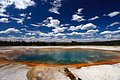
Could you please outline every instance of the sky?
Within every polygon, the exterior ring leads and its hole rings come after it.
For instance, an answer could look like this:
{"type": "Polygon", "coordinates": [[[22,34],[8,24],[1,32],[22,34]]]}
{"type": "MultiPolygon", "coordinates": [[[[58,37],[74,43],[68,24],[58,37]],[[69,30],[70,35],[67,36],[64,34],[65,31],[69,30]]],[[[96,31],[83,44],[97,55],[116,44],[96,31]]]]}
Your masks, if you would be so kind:
{"type": "Polygon", "coordinates": [[[120,38],[120,0],[0,0],[0,40],[4,40],[10,41],[8,40],[17,41],[23,41],[21,40],[30,41],[37,41],[56,42],[61,42],[78,41],[82,42],[95,41],[117,40],[119,40],[120,38]]]}

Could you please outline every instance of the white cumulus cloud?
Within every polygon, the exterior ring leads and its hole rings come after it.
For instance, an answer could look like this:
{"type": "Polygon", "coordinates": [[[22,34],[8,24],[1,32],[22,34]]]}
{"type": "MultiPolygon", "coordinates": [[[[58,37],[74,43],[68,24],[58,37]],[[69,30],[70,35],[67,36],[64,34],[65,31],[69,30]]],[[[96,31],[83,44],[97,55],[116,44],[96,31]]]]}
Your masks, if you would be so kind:
{"type": "Polygon", "coordinates": [[[10,21],[9,22],[8,18],[1,18],[0,21],[2,23],[9,23],[10,21]]]}
{"type": "Polygon", "coordinates": [[[80,30],[82,26],[83,25],[80,25],[76,26],[70,26],[69,30],[73,31],[78,30],[80,30]]]}
{"type": "Polygon", "coordinates": [[[13,0],[15,7],[15,8],[20,9],[25,9],[30,6],[34,6],[35,4],[36,3],[32,0],[13,0]]]}
{"type": "Polygon", "coordinates": [[[8,14],[0,13],[0,16],[3,17],[9,17],[9,15],[8,14]]]}
{"type": "Polygon", "coordinates": [[[104,14],[104,16],[107,16],[112,17],[116,16],[120,14],[120,11],[115,11],[108,14],[109,15],[104,14]]]}
{"type": "Polygon", "coordinates": [[[17,21],[18,24],[23,24],[24,20],[24,18],[19,18],[11,17],[11,19],[17,21]]]}
{"type": "Polygon", "coordinates": [[[120,33],[120,30],[115,30],[117,31],[104,31],[99,34],[103,35],[112,34],[110,35],[115,34],[116,34],[120,33]]]}
{"type": "Polygon", "coordinates": [[[86,30],[96,28],[97,26],[91,23],[90,23],[83,25],[81,28],[81,30],[86,30]]]}
{"type": "Polygon", "coordinates": [[[31,36],[35,36],[37,34],[33,33],[26,33],[26,35],[31,36]]]}
{"type": "Polygon", "coordinates": [[[97,29],[95,30],[88,30],[87,33],[93,34],[99,32],[99,30],[97,29]]]}
{"type": "Polygon", "coordinates": [[[0,5],[0,13],[6,12],[6,8],[12,5],[14,5],[16,9],[25,9],[30,6],[34,6],[35,4],[36,3],[32,0],[1,0],[0,3],[1,7],[0,5]]]}
{"type": "Polygon", "coordinates": [[[15,33],[21,33],[20,30],[13,28],[8,28],[8,29],[4,31],[0,31],[0,34],[4,34],[15,33]]]}
{"type": "Polygon", "coordinates": [[[68,27],[57,27],[51,31],[55,32],[54,33],[64,32],[67,28],[68,27]]]}
{"type": "Polygon", "coordinates": [[[26,17],[28,15],[25,13],[19,14],[21,17],[26,17]]]}
{"type": "Polygon", "coordinates": [[[46,26],[51,27],[58,27],[60,25],[60,21],[56,19],[54,19],[49,21],[51,22],[46,25],[46,26]]]}
{"type": "Polygon", "coordinates": [[[60,21],[57,19],[53,19],[53,17],[49,17],[41,23],[43,25],[41,26],[52,27],[60,27],[60,21]]]}
{"type": "Polygon", "coordinates": [[[89,19],[90,20],[95,20],[99,18],[100,17],[96,16],[89,19]]]}
{"type": "Polygon", "coordinates": [[[56,37],[61,36],[66,37],[66,34],[62,33],[58,33],[54,35],[56,36],[54,37],[58,36],[56,37]]]}
{"type": "Polygon", "coordinates": [[[82,13],[83,8],[81,8],[77,10],[77,14],[82,14],[81,11],[82,13]]]}
{"type": "Polygon", "coordinates": [[[84,16],[82,14],[81,16],[83,8],[79,8],[81,9],[78,9],[77,13],[72,15],[72,20],[75,21],[82,22],[80,21],[85,21],[84,16]]]}
{"type": "Polygon", "coordinates": [[[82,22],[80,21],[85,21],[85,19],[83,19],[83,16],[79,16],[78,14],[74,14],[73,16],[72,14],[72,20],[75,21],[82,22]]]}
{"type": "Polygon", "coordinates": [[[112,23],[106,27],[111,27],[117,25],[119,25],[120,23],[120,22],[116,22],[112,23]]]}
{"type": "Polygon", "coordinates": [[[31,26],[38,27],[42,26],[42,24],[41,23],[37,23],[35,24],[30,24],[31,26]]]}
{"type": "Polygon", "coordinates": [[[100,31],[97,29],[95,30],[88,30],[88,31],[83,33],[79,32],[73,32],[68,35],[82,35],[80,36],[88,35],[92,35],[100,31]]]}
{"type": "Polygon", "coordinates": [[[62,0],[53,0],[55,1],[51,2],[51,4],[53,7],[49,9],[49,11],[56,14],[60,14],[59,10],[62,5],[62,0]]]}

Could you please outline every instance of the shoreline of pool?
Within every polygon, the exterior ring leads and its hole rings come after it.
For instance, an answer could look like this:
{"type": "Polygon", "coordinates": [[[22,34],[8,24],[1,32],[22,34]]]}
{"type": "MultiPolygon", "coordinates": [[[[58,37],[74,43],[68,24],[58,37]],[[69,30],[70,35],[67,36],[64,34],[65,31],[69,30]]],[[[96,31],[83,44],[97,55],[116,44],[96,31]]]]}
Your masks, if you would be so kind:
{"type": "Polygon", "coordinates": [[[104,65],[110,65],[120,63],[120,60],[112,61],[105,61],[101,62],[87,63],[73,64],[54,64],[40,63],[29,62],[23,61],[25,62],[21,61],[22,62],[18,61],[13,61],[2,59],[4,60],[0,59],[0,64],[6,63],[9,64],[18,64],[25,65],[31,67],[39,66],[52,67],[71,67],[76,68],[87,67],[91,66],[104,65]]]}
{"type": "MultiPolygon", "coordinates": [[[[82,49],[97,50],[102,50],[109,51],[113,52],[111,51],[115,52],[119,52],[120,54],[120,46],[14,46],[10,47],[4,47],[12,50],[9,51],[13,50],[14,52],[14,50],[27,49],[46,49],[44,50],[49,49],[61,49],[59,50],[64,49],[82,49]]],[[[106,61],[102,62],[90,63],[74,64],[66,65],[52,64],[37,63],[27,62],[23,62],[9,61],[4,59],[0,59],[0,60],[4,62],[4,61],[7,62],[18,63],[25,64],[29,66],[46,65],[44,66],[67,66],[71,67],[69,66],[73,67],[77,67],[92,66],[96,65],[109,64],[113,64],[120,63],[120,60],[114,61],[106,61]]],[[[6,51],[7,52],[10,50],[6,51]]],[[[4,50],[3,52],[5,53],[4,50]]]]}
{"type": "Polygon", "coordinates": [[[103,50],[116,51],[120,51],[120,46],[7,46],[9,47],[4,46],[4,47],[14,49],[21,49],[19,48],[28,49],[32,48],[43,49],[98,49],[103,50]]]}

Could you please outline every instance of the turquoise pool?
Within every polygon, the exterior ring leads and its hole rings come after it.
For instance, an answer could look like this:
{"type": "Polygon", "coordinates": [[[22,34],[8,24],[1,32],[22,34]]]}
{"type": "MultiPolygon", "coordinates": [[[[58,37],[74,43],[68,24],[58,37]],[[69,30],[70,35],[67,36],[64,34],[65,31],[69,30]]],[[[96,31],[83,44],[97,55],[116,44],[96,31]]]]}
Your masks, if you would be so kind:
{"type": "Polygon", "coordinates": [[[41,63],[56,64],[73,64],[86,63],[90,63],[99,62],[106,61],[114,59],[120,58],[120,57],[119,53],[115,52],[106,51],[98,50],[91,50],[75,49],[49,49],[45,50],[39,49],[32,49],[34,50],[30,49],[32,50],[27,50],[23,52],[20,53],[23,54],[19,56],[14,59],[14,60],[19,61],[24,61],[28,62],[41,63]]]}

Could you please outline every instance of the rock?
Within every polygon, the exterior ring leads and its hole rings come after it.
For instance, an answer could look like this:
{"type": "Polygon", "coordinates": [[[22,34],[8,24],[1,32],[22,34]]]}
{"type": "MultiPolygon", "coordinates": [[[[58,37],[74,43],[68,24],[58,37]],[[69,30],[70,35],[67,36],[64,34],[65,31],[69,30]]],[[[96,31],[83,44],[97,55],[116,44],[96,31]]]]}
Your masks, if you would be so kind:
{"type": "Polygon", "coordinates": [[[30,69],[31,68],[25,65],[19,64],[7,63],[3,63],[1,64],[0,65],[0,80],[27,80],[26,73],[27,75],[27,73],[30,69]]]}
{"type": "Polygon", "coordinates": [[[120,64],[116,64],[112,65],[99,65],[95,66],[83,67],[80,69],[71,69],[70,71],[77,77],[82,79],[83,80],[120,80],[120,64]]]}
{"type": "Polygon", "coordinates": [[[33,68],[27,73],[27,76],[28,80],[76,80],[75,76],[67,69],[69,68],[59,67],[47,67],[41,66],[37,66],[33,68]]]}
{"type": "Polygon", "coordinates": [[[78,78],[78,80],[83,80],[79,78],[78,78]]]}
{"type": "Polygon", "coordinates": [[[67,69],[69,68],[64,68],[64,74],[72,80],[76,80],[76,77],[67,69]]]}
{"type": "Polygon", "coordinates": [[[40,66],[42,67],[37,66],[33,68],[27,73],[27,78],[30,80],[46,80],[44,79],[50,77],[48,76],[46,75],[51,73],[50,70],[49,71],[47,67],[40,66]]]}
{"type": "Polygon", "coordinates": [[[29,80],[120,80],[120,62],[119,64],[107,65],[98,65],[94,66],[82,67],[80,69],[74,68],[58,67],[49,67],[39,66],[35,67],[28,72],[28,76],[27,74],[29,80]]]}

